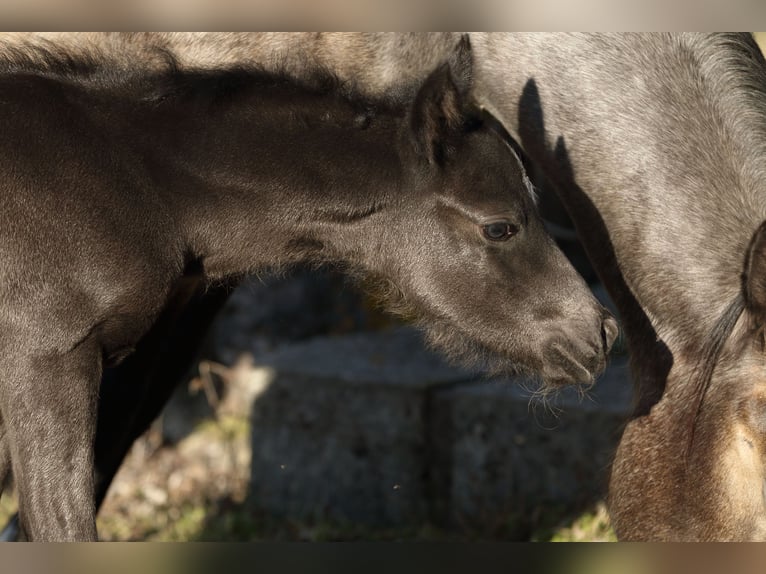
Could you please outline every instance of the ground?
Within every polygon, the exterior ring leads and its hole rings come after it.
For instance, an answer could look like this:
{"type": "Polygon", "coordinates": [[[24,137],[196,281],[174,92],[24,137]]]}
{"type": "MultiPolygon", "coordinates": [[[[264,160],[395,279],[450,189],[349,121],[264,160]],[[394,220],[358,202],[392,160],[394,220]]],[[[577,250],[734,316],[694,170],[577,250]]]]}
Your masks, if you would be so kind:
{"type": "MultiPolygon", "coordinates": [[[[287,540],[315,541],[373,539],[382,540],[449,540],[459,538],[484,538],[487,534],[449,532],[427,524],[399,529],[373,529],[344,524],[319,524],[275,519],[248,504],[246,498],[250,469],[250,435],[247,417],[224,415],[197,425],[192,433],[173,445],[163,443],[157,425],[135,444],[112,487],[99,516],[98,529],[101,540],[181,541],[186,540],[224,541],[287,540]]],[[[553,529],[545,528],[534,533],[531,539],[541,541],[610,541],[616,539],[610,528],[604,504],[600,503],[590,511],[553,529]]],[[[14,496],[4,496],[0,508],[0,522],[4,522],[16,508],[14,496]]],[[[504,539],[503,529],[489,535],[493,539],[504,539]]],[[[550,515],[540,523],[551,523],[550,515]]],[[[539,512],[552,512],[541,508],[539,512]]]]}

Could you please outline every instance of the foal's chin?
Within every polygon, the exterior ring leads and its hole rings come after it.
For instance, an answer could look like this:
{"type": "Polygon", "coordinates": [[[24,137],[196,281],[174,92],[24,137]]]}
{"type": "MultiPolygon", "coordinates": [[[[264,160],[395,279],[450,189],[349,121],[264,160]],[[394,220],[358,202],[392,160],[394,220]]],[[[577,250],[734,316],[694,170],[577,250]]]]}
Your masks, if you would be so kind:
{"type": "Polygon", "coordinates": [[[569,349],[562,341],[554,342],[535,350],[530,349],[524,356],[520,356],[519,348],[515,348],[512,352],[469,335],[456,326],[440,322],[430,322],[421,326],[424,330],[428,344],[442,352],[453,362],[468,368],[480,370],[490,376],[508,377],[521,376],[533,380],[539,384],[538,393],[545,394],[556,391],[568,386],[590,387],[606,367],[606,354],[595,349],[584,350],[576,345],[569,349]]]}

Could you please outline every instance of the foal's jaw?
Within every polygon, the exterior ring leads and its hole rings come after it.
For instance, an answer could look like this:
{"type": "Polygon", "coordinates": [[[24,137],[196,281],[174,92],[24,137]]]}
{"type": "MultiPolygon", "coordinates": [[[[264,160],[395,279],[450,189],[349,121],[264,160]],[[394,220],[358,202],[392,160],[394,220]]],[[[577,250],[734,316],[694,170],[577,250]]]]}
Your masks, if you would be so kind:
{"type": "MultiPolygon", "coordinates": [[[[429,272],[419,276],[423,286],[419,289],[409,280],[397,282],[396,294],[401,293],[409,314],[417,317],[432,344],[459,362],[479,365],[496,374],[527,374],[541,379],[546,390],[573,384],[590,385],[605,368],[608,354],[618,334],[617,322],[587,291],[583,282],[583,299],[570,307],[564,305],[544,321],[540,321],[525,295],[539,284],[545,285],[544,278],[531,278],[531,283],[518,291],[514,290],[512,273],[502,280],[486,276],[473,268],[470,250],[464,245],[468,253],[463,255],[465,260],[458,270],[464,277],[457,277],[451,289],[444,286],[439,274],[432,274],[437,279],[428,282],[429,272]]],[[[442,271],[452,276],[449,265],[442,271]]]]}

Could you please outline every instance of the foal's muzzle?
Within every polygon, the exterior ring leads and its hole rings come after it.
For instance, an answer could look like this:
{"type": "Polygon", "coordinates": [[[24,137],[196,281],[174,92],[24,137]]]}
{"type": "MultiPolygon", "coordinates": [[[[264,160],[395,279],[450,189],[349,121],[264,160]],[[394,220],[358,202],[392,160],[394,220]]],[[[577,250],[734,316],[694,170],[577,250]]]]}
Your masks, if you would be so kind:
{"type": "Polygon", "coordinates": [[[550,340],[544,352],[545,357],[542,377],[548,385],[559,386],[575,384],[592,384],[595,380],[605,369],[608,355],[617,337],[619,331],[617,321],[604,310],[599,328],[595,329],[568,329],[562,334],[550,340]]]}

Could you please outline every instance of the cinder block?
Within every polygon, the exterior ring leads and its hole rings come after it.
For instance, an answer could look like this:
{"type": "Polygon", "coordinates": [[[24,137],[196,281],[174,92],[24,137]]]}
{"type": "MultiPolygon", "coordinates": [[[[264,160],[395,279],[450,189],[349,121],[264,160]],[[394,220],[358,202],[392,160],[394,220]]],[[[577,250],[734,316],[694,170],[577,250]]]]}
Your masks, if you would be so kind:
{"type": "Polygon", "coordinates": [[[254,401],[252,414],[253,442],[251,495],[256,505],[279,515],[306,518],[330,519],[363,524],[388,525],[424,522],[428,517],[428,428],[427,397],[431,388],[471,378],[470,374],[449,367],[436,355],[426,350],[416,334],[407,329],[387,332],[318,339],[285,348],[258,362],[275,373],[272,382],[254,401]]]}

